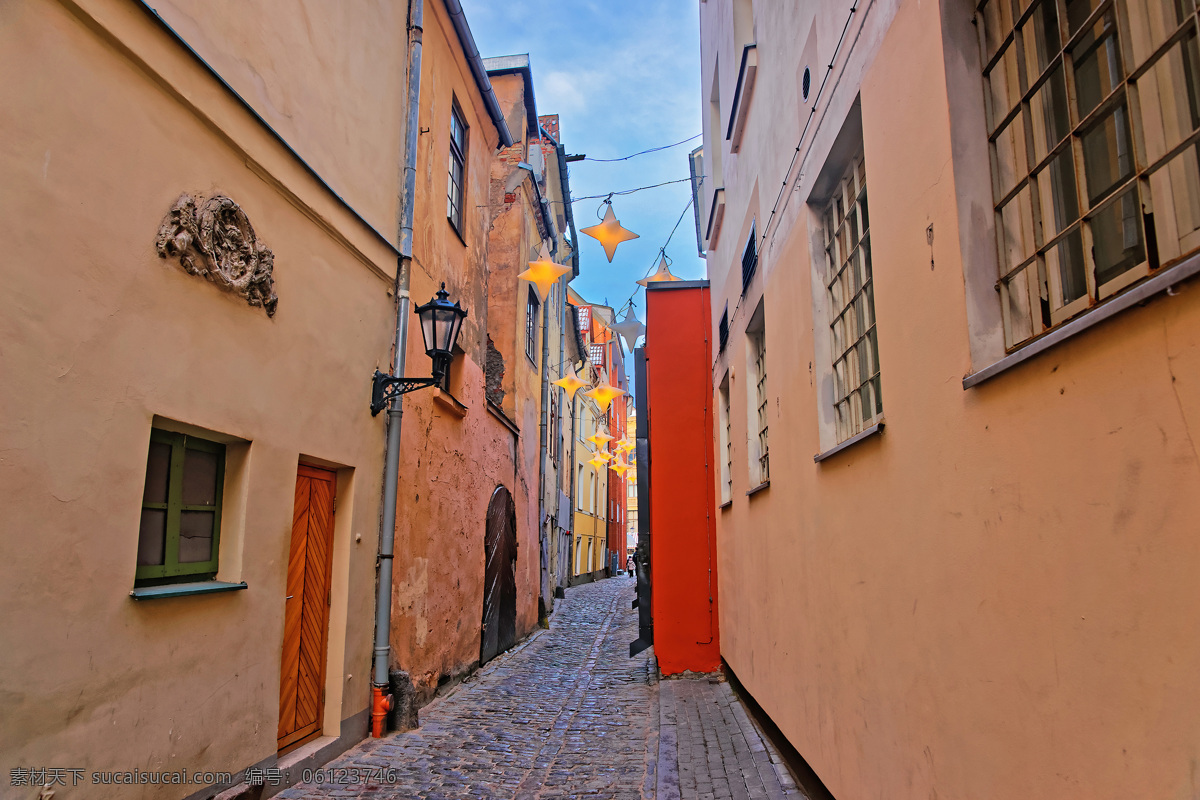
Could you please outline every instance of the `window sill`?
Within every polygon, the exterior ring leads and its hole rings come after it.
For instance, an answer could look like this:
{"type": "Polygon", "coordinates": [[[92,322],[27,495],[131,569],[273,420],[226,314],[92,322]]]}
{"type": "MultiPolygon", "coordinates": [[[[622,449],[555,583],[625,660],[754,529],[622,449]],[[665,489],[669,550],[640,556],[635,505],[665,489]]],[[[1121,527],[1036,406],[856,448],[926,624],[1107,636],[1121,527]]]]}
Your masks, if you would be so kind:
{"type": "Polygon", "coordinates": [[[447,391],[434,387],[433,397],[435,401],[450,411],[455,416],[459,418],[465,417],[468,409],[447,391]]]}
{"type": "Polygon", "coordinates": [[[756,42],[744,45],[727,131],[726,140],[731,142],[730,153],[739,153],[743,134],[748,115],[748,110],[755,83],[757,64],[756,42]]]}
{"type": "Polygon", "coordinates": [[[232,583],[213,580],[193,583],[186,583],[139,587],[133,589],[129,594],[133,599],[138,600],[216,593],[248,589],[246,582],[232,583]]]}
{"type": "Polygon", "coordinates": [[[729,509],[732,505],[732,498],[721,503],[718,507],[721,510],[729,509]]]}
{"type": "Polygon", "coordinates": [[[1200,273],[1200,255],[1194,255],[1172,267],[1098,306],[1082,316],[1068,322],[1044,335],[1022,348],[973,373],[964,377],[962,383],[965,390],[977,385],[1034,357],[1060,343],[1075,336],[1125,310],[1148,300],[1158,293],[1168,291],[1176,285],[1200,273]]]}
{"type": "Polygon", "coordinates": [[[447,222],[448,224],[464,247],[468,246],[463,234],[455,224],[452,218],[447,215],[447,222]]]}
{"type": "Polygon", "coordinates": [[[519,427],[505,414],[501,407],[489,400],[487,400],[487,411],[510,431],[514,437],[519,437],[520,433],[519,427]]]}
{"type": "Polygon", "coordinates": [[[716,248],[725,210],[725,188],[717,187],[714,191],[713,199],[708,218],[708,224],[705,237],[709,249],[716,248]]]}
{"type": "Polygon", "coordinates": [[[886,423],[881,421],[832,448],[824,452],[814,456],[814,462],[821,462],[835,455],[860,442],[883,432],[886,423]]]}
{"type": "Polygon", "coordinates": [[[770,481],[767,480],[752,488],[745,492],[746,496],[749,497],[754,495],[770,487],[770,481]]]}

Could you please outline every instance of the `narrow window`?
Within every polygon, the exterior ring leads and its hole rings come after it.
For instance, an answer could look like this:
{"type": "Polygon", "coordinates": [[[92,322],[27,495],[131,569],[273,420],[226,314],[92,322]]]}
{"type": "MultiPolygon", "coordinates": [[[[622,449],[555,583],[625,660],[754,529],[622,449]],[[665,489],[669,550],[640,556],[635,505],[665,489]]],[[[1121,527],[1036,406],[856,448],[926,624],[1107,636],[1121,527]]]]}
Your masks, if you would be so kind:
{"type": "Polygon", "coordinates": [[[742,292],[744,294],[754,276],[758,262],[758,258],[756,236],[756,226],[752,223],[749,236],[743,252],[741,264],[742,274],[742,292]]]}
{"type": "Polygon", "coordinates": [[[453,104],[451,110],[449,168],[448,197],[448,219],[461,236],[463,230],[463,203],[467,141],[467,127],[456,104],[453,104]]]}
{"type": "Polygon", "coordinates": [[[876,423],[883,413],[880,385],[880,372],[873,292],[871,249],[864,162],[860,156],[841,179],[825,209],[824,232],[826,257],[825,282],[830,311],[835,418],[838,442],[844,441],[876,423]]]}
{"type": "Polygon", "coordinates": [[[548,418],[548,446],[551,459],[557,463],[558,459],[558,409],[557,399],[555,393],[551,391],[548,418]]]}
{"type": "Polygon", "coordinates": [[[540,305],[540,301],[534,288],[530,286],[528,290],[526,326],[526,351],[528,358],[537,366],[538,320],[540,305]]]}
{"type": "Polygon", "coordinates": [[[151,585],[177,582],[211,580],[217,573],[222,493],[225,461],[225,445],[190,436],[152,428],[148,456],[137,551],[136,585],[151,585]]]}
{"type": "Polygon", "coordinates": [[[729,330],[728,315],[727,303],[719,322],[719,353],[724,351],[728,341],[729,330]]]}
{"type": "Polygon", "coordinates": [[[732,470],[731,437],[730,402],[728,375],[721,382],[719,390],[719,417],[720,453],[722,457],[721,468],[721,502],[726,503],[732,500],[732,470]]]}
{"type": "Polygon", "coordinates": [[[747,324],[748,408],[747,423],[749,482],[752,488],[769,482],[768,411],[765,326],[763,305],[761,301],[747,324]]]}

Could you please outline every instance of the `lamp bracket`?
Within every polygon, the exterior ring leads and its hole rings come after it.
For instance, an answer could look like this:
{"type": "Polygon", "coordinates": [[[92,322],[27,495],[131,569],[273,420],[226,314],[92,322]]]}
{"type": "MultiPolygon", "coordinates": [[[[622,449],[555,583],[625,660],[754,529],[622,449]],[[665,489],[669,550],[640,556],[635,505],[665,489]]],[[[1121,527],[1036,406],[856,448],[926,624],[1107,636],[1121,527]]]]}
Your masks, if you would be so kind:
{"type": "Polygon", "coordinates": [[[375,416],[386,407],[390,401],[397,397],[419,389],[437,385],[440,381],[437,377],[423,378],[393,377],[377,370],[373,376],[372,389],[371,414],[375,416]]]}

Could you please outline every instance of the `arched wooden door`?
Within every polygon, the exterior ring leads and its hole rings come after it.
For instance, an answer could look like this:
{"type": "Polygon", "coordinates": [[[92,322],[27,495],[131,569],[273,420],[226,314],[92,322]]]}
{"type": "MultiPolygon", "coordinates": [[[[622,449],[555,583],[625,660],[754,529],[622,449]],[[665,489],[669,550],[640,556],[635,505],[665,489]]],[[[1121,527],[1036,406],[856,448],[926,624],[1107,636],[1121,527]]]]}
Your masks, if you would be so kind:
{"type": "Polygon", "coordinates": [[[517,558],[515,508],[511,493],[501,485],[494,491],[487,511],[485,537],[485,577],[480,660],[481,665],[514,645],[516,638],[515,626],[516,608],[515,563],[517,558]]]}

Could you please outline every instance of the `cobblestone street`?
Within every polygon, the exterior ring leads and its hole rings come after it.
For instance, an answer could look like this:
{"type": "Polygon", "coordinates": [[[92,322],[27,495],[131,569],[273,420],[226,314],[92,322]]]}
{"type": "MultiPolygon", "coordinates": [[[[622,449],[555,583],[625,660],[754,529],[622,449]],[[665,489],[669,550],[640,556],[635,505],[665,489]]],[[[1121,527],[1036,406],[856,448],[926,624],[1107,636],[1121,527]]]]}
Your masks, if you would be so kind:
{"type": "Polygon", "coordinates": [[[348,785],[298,784],[278,796],[292,800],[338,797],[459,799],[568,798],[743,800],[800,796],[773,748],[763,739],[725,683],[708,677],[658,682],[651,650],[629,659],[627,644],[637,636],[637,612],[631,609],[634,580],[622,577],[571,588],[556,610],[549,630],[539,632],[510,653],[500,656],[454,690],[420,710],[420,729],[361,743],[325,768],[394,769],[395,782],[348,785]]]}

